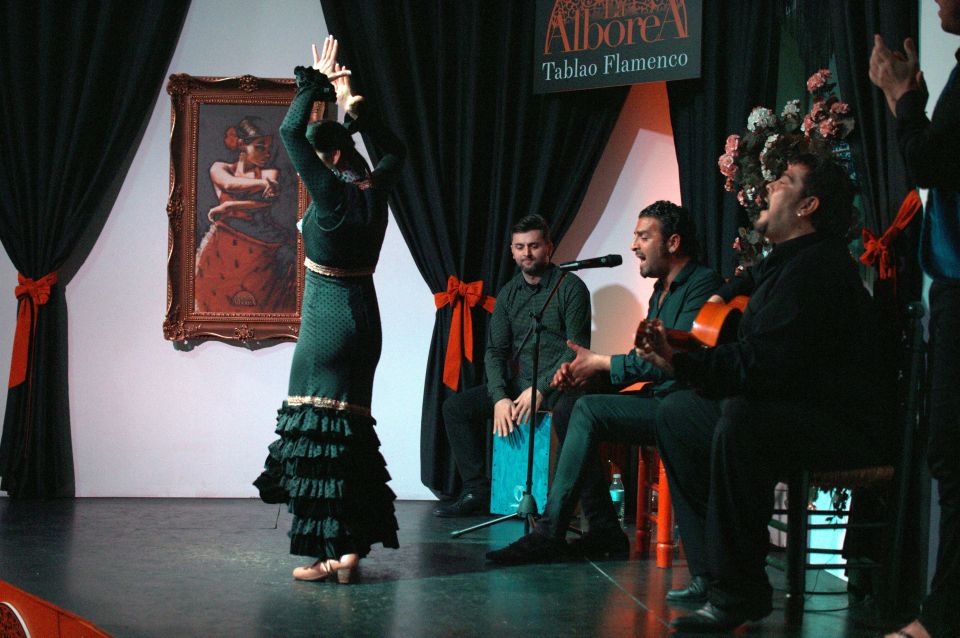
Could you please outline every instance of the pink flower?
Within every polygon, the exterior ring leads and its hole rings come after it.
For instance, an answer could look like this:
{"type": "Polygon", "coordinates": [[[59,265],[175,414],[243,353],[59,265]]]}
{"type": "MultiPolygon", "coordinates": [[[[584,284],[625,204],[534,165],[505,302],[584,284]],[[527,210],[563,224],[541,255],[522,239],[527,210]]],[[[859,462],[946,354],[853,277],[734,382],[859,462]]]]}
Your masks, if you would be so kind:
{"type": "Polygon", "coordinates": [[[734,181],[732,177],[727,177],[724,184],[724,189],[728,192],[733,192],[735,187],[734,186],[734,181]]]}
{"type": "Polygon", "coordinates": [[[832,72],[828,69],[821,69],[811,75],[806,84],[808,92],[812,93],[821,88],[828,82],[829,82],[832,76],[832,72]]]}
{"type": "Polygon", "coordinates": [[[822,100],[818,99],[814,101],[811,109],[810,114],[814,120],[818,121],[824,116],[823,107],[824,105],[822,100]]]}
{"type": "Polygon", "coordinates": [[[734,241],[732,247],[732,249],[736,252],[741,252],[742,250],[740,237],[736,237],[734,241]]]}
{"type": "Polygon", "coordinates": [[[725,147],[724,149],[726,154],[729,154],[736,157],[739,146],[740,136],[733,134],[728,136],[726,140],[725,147]]]}
{"type": "Polygon", "coordinates": [[[804,133],[805,137],[810,137],[812,130],[817,126],[810,114],[804,116],[803,123],[801,129],[804,133]]]}
{"type": "Polygon", "coordinates": [[[743,208],[747,208],[748,205],[746,196],[744,190],[741,189],[737,194],[737,198],[738,202],[743,208]]]}
{"type": "Polygon", "coordinates": [[[819,123],[819,132],[822,137],[828,139],[837,135],[839,131],[839,128],[836,122],[832,119],[826,118],[819,123]]]}
{"type": "Polygon", "coordinates": [[[719,157],[718,164],[720,172],[725,176],[729,178],[734,176],[737,172],[737,168],[734,157],[727,152],[719,157]]]}
{"type": "Polygon", "coordinates": [[[839,101],[832,103],[830,107],[830,113],[838,115],[845,115],[850,112],[850,108],[849,104],[839,101]]]}

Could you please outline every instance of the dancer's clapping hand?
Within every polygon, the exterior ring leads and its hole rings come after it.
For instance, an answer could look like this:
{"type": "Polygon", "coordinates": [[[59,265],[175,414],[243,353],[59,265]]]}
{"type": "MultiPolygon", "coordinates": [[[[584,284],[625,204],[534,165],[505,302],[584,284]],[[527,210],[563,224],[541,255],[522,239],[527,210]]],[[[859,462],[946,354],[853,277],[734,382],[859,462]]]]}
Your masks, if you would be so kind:
{"type": "Polygon", "coordinates": [[[363,101],[363,97],[352,93],[351,81],[350,77],[351,73],[347,68],[339,64],[335,64],[333,77],[335,77],[332,83],[335,89],[337,102],[339,108],[352,117],[357,117],[357,108],[359,103],[363,101]]]}
{"type": "Polygon", "coordinates": [[[336,60],[339,45],[337,40],[332,35],[325,38],[322,47],[322,52],[318,51],[317,45],[312,45],[312,51],[314,62],[312,67],[325,75],[331,82],[340,77],[350,75],[350,71],[337,65],[336,60]]]}

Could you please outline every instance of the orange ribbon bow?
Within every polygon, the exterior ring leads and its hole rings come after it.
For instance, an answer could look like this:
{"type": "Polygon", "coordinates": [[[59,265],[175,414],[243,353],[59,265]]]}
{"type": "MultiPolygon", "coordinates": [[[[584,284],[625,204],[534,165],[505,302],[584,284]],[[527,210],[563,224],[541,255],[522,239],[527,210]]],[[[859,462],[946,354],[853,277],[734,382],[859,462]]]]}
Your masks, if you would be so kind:
{"type": "Polygon", "coordinates": [[[47,303],[50,297],[50,289],[58,280],[58,272],[54,271],[36,280],[33,280],[18,273],[18,285],[15,289],[15,294],[19,302],[18,315],[14,341],[9,384],[10,389],[26,381],[31,340],[37,322],[37,308],[47,303]]]}
{"type": "Polygon", "coordinates": [[[904,199],[894,220],[889,228],[879,237],[865,227],[862,231],[862,235],[865,251],[860,257],[861,263],[870,266],[878,265],[879,276],[881,280],[890,279],[896,280],[896,268],[891,247],[901,231],[908,226],[922,206],[918,193],[915,189],[910,191],[904,199]]]}
{"type": "Polygon", "coordinates": [[[448,279],[447,291],[434,293],[436,309],[439,309],[449,304],[453,304],[453,310],[444,365],[443,383],[454,391],[458,389],[462,357],[465,356],[468,361],[473,361],[473,337],[472,314],[468,311],[479,304],[488,312],[492,313],[495,305],[495,297],[482,295],[483,280],[465,283],[452,274],[448,279]],[[469,310],[463,313],[464,302],[469,310]]]}

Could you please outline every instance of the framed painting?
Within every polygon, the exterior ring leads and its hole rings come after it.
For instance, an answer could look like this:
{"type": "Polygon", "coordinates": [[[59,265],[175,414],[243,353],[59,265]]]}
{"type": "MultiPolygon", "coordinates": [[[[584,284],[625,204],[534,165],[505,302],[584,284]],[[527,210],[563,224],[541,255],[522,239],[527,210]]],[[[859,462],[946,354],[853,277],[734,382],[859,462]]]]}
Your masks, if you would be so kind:
{"type": "MultiPolygon", "coordinates": [[[[250,76],[219,78],[175,74],[170,77],[166,89],[171,98],[170,190],[166,209],[168,217],[168,262],[167,303],[163,330],[165,339],[186,344],[211,339],[252,344],[273,340],[297,339],[304,279],[302,243],[296,225],[308,205],[308,196],[279,138],[279,127],[296,90],[293,79],[267,79],[250,76]]],[[[319,102],[312,117],[322,117],[323,105],[319,102]]]]}

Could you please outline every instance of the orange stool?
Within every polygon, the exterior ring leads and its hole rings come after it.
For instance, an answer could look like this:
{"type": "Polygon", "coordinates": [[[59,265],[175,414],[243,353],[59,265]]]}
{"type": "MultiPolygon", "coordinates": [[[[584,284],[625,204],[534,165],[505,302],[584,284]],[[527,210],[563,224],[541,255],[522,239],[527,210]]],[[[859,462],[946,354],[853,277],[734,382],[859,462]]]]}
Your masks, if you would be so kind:
{"type": "MultiPolygon", "coordinates": [[[[671,568],[676,543],[673,537],[672,504],[665,469],[662,464],[657,450],[653,447],[646,448],[641,445],[638,451],[636,518],[636,542],[637,552],[642,558],[649,555],[651,540],[651,523],[655,523],[657,531],[656,542],[656,559],[658,568],[671,568]],[[650,511],[650,503],[654,494],[657,494],[658,506],[656,513],[650,511]],[[651,472],[655,472],[652,479],[651,472]]],[[[620,390],[622,394],[642,392],[651,382],[641,381],[620,390]]]]}
{"type": "Polygon", "coordinates": [[[658,568],[671,568],[676,544],[673,538],[672,504],[665,469],[656,450],[640,445],[638,455],[638,473],[636,515],[636,544],[638,553],[644,557],[648,556],[651,544],[651,522],[656,524],[656,563],[658,568]],[[651,512],[650,503],[655,494],[658,502],[657,512],[651,512]],[[651,470],[656,478],[651,480],[651,470]]]}

